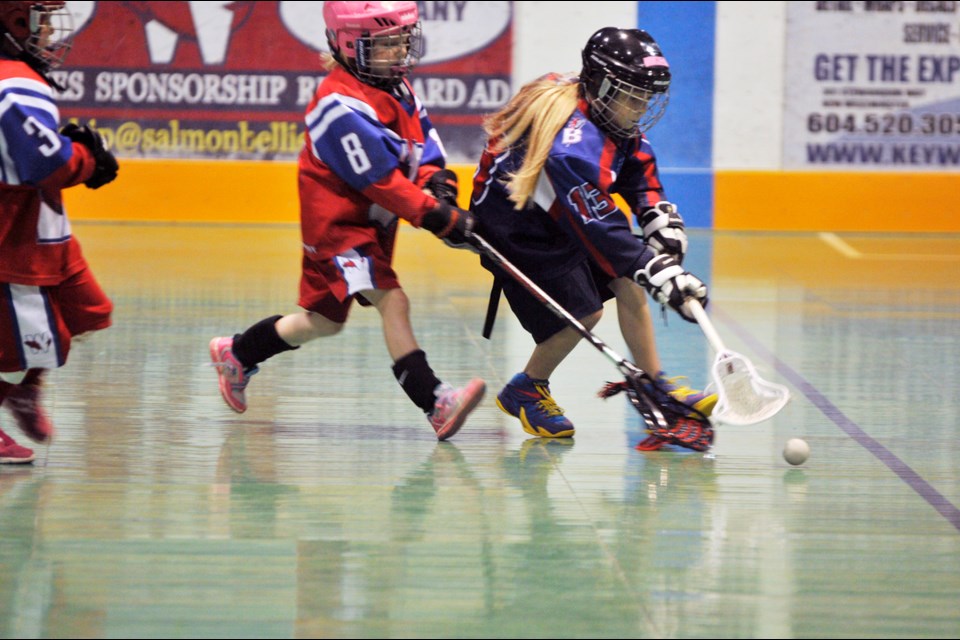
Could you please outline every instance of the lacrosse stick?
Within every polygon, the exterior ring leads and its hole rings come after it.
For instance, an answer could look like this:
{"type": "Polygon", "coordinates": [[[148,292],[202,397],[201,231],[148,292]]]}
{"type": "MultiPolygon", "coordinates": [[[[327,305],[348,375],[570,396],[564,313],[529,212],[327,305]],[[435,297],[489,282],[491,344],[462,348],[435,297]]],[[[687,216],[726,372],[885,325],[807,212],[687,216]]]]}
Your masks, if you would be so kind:
{"type": "Polygon", "coordinates": [[[699,301],[691,298],[684,303],[697,322],[716,353],[711,372],[718,395],[718,401],[711,416],[719,422],[734,425],[752,425],[770,418],[780,411],[790,399],[790,393],[787,387],[762,379],[751,362],[744,356],[726,348],[699,301]]]}
{"type": "Polygon", "coordinates": [[[608,397],[625,390],[631,403],[643,418],[650,433],[669,443],[700,451],[708,449],[714,438],[712,426],[708,418],[702,413],[684,404],[662,389],[650,375],[619,355],[588,329],[479,235],[473,232],[467,242],[498,265],[551,311],[613,362],[626,379],[624,383],[609,383],[600,393],[600,397],[608,397]]]}

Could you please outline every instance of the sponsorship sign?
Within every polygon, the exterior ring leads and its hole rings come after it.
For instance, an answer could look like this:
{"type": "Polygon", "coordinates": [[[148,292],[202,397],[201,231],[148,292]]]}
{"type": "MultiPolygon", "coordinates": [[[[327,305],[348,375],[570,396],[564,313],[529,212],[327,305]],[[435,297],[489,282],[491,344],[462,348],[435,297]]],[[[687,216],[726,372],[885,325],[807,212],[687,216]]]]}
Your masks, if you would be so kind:
{"type": "Polygon", "coordinates": [[[929,171],[960,171],[960,1],[817,1],[787,3],[787,38],[786,99],[784,127],[784,168],[818,168],[929,171]]]}
{"type": "MultiPolygon", "coordinates": [[[[303,144],[303,113],[324,73],[319,55],[327,49],[321,2],[299,1],[168,1],[67,2],[76,26],[73,48],[54,78],[63,88],[58,97],[62,117],[96,125],[120,157],[294,160],[303,144]]],[[[512,2],[448,2],[419,2],[426,52],[410,79],[440,133],[452,163],[476,163],[483,146],[482,118],[506,103],[510,96],[512,41],[512,2]]]]}

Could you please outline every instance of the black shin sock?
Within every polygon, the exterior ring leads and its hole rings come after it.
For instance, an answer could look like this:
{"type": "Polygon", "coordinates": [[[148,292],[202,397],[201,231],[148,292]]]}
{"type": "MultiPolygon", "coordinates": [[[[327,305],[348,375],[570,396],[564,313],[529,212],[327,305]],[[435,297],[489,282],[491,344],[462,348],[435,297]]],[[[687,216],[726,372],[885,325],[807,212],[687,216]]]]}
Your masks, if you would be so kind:
{"type": "Polygon", "coordinates": [[[440,382],[427,362],[425,353],[421,350],[416,350],[396,361],[392,368],[394,374],[404,391],[412,401],[426,413],[433,411],[435,401],[434,390],[440,382]]]}
{"type": "Polygon", "coordinates": [[[251,369],[271,357],[283,352],[300,348],[290,345],[281,338],[277,332],[275,324],[282,316],[276,315],[257,322],[241,334],[235,335],[232,349],[235,356],[247,370],[251,369]]]}

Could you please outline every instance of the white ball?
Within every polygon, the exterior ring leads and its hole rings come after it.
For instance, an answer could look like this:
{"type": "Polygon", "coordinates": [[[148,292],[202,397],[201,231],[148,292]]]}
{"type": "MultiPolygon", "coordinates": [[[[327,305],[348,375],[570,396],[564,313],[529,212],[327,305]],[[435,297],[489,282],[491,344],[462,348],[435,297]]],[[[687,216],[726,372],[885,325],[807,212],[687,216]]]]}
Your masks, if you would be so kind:
{"type": "Polygon", "coordinates": [[[786,461],[792,465],[801,465],[807,460],[810,454],[810,448],[807,442],[800,438],[791,438],[786,443],[783,450],[783,456],[786,461]]]}

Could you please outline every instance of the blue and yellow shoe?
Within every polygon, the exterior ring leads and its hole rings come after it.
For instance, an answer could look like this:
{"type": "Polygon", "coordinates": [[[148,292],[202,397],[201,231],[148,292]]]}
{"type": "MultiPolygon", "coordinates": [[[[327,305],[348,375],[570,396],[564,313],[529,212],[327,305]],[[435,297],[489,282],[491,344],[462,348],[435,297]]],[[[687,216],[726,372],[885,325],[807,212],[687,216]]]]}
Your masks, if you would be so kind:
{"type": "Polygon", "coordinates": [[[669,377],[662,371],[657,374],[657,381],[664,390],[677,400],[698,411],[708,418],[711,414],[718,400],[718,394],[695,390],[688,386],[679,383],[686,377],[682,376],[669,377]]]}
{"type": "Polygon", "coordinates": [[[534,380],[522,372],[514,376],[497,397],[497,405],[504,412],[519,419],[525,432],[535,436],[550,438],[568,438],[574,435],[575,430],[571,421],[565,417],[562,408],[558,406],[550,394],[548,380],[534,380]]]}

